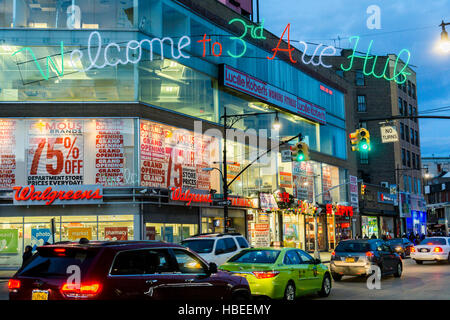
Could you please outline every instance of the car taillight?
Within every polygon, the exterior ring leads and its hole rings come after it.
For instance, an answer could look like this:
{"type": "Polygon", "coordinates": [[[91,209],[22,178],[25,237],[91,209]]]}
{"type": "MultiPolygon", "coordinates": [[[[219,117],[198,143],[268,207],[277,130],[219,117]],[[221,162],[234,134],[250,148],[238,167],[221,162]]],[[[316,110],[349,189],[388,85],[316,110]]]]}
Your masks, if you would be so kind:
{"type": "Polygon", "coordinates": [[[8,289],[10,290],[19,289],[21,284],[20,281],[21,280],[14,279],[10,279],[8,282],[8,289]]]}
{"type": "Polygon", "coordinates": [[[366,252],[366,257],[370,257],[368,258],[374,257],[374,253],[370,251],[366,252]]]}
{"type": "Polygon", "coordinates": [[[74,284],[67,284],[67,283],[62,286],[61,290],[62,294],[66,296],[66,297],[75,298],[89,298],[94,296],[100,293],[101,289],[101,285],[98,283],[82,284],[78,285],[74,284]]]}
{"type": "Polygon", "coordinates": [[[65,256],[66,249],[64,248],[56,248],[53,250],[56,255],[59,256],[65,256]]]}
{"type": "Polygon", "coordinates": [[[416,252],[416,251],[415,247],[411,247],[410,252],[416,252]]]}
{"type": "Polygon", "coordinates": [[[276,276],[281,272],[277,271],[253,271],[255,272],[251,272],[256,276],[257,279],[263,279],[272,278],[276,276]]]}
{"type": "Polygon", "coordinates": [[[440,247],[435,247],[433,251],[434,252],[443,252],[443,249],[440,247]]]}

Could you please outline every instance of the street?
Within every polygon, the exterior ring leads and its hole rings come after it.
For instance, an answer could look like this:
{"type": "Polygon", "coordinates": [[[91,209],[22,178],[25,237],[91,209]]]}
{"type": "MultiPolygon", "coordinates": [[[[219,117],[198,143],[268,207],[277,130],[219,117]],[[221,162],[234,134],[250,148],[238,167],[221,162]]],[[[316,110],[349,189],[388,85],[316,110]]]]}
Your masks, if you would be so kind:
{"type": "MultiPolygon", "coordinates": [[[[389,276],[383,277],[380,290],[368,290],[365,278],[351,277],[345,277],[339,282],[333,282],[333,287],[330,296],[326,298],[320,298],[317,296],[311,296],[299,299],[302,300],[312,299],[337,300],[350,300],[354,299],[367,300],[436,300],[449,299],[450,295],[450,265],[446,263],[438,264],[431,262],[426,262],[422,265],[418,265],[412,259],[405,259],[403,275],[400,279],[389,276]]],[[[0,280],[0,300],[8,300],[7,280],[0,280]]]]}

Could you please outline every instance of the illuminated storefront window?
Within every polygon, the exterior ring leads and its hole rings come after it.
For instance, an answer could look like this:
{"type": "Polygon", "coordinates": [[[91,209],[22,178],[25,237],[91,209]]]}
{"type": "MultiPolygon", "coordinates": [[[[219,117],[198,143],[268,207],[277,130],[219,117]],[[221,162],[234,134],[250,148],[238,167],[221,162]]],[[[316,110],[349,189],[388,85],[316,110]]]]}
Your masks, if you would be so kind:
{"type": "Polygon", "coordinates": [[[362,237],[366,237],[371,238],[373,234],[375,237],[379,238],[378,219],[377,217],[363,216],[361,217],[362,233],[362,237]]]}

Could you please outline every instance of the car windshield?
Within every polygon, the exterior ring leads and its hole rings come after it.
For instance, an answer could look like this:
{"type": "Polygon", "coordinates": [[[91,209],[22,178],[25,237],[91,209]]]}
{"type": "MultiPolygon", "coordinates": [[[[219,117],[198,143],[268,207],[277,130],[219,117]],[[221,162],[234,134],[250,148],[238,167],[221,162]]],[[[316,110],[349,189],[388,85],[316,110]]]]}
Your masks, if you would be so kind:
{"type": "Polygon", "coordinates": [[[33,257],[19,272],[19,276],[44,277],[67,277],[67,271],[70,266],[78,266],[82,274],[85,274],[97,252],[95,252],[84,250],[70,250],[72,251],[66,254],[57,255],[50,252],[39,252],[33,256],[33,257]]]}
{"type": "Polygon", "coordinates": [[[244,250],[229,259],[228,262],[243,263],[269,264],[274,263],[278,257],[281,251],[275,250],[244,250]]]}
{"type": "Polygon", "coordinates": [[[371,251],[370,245],[368,242],[352,241],[344,241],[339,243],[335,250],[337,252],[366,252],[371,251]]]}
{"type": "Polygon", "coordinates": [[[420,245],[446,245],[446,243],[445,239],[441,238],[425,238],[424,240],[420,242],[420,245]]]}
{"type": "Polygon", "coordinates": [[[214,244],[214,240],[203,239],[201,240],[188,240],[182,241],[182,245],[198,253],[208,253],[212,252],[214,244]]]}

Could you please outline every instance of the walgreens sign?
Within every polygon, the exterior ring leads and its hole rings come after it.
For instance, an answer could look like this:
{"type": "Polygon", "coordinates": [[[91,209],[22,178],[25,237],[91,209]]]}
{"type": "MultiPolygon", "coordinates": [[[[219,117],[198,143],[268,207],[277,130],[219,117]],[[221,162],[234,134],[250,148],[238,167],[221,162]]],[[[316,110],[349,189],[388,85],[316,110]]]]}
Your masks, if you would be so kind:
{"type": "Polygon", "coordinates": [[[78,204],[98,204],[103,202],[103,190],[102,186],[95,185],[73,186],[37,186],[31,185],[29,186],[16,186],[12,188],[14,191],[13,199],[14,205],[50,205],[55,204],[55,205],[78,204]]]}
{"type": "Polygon", "coordinates": [[[233,68],[227,65],[222,65],[221,68],[222,76],[220,77],[224,86],[237,90],[284,109],[295,114],[322,124],[326,124],[326,111],[322,108],[283,90],[280,89],[240,71],[233,68]]]}

